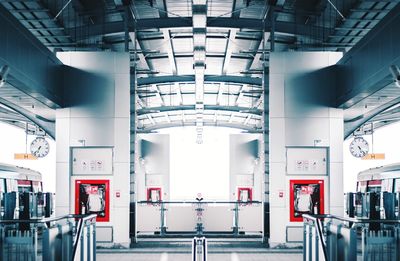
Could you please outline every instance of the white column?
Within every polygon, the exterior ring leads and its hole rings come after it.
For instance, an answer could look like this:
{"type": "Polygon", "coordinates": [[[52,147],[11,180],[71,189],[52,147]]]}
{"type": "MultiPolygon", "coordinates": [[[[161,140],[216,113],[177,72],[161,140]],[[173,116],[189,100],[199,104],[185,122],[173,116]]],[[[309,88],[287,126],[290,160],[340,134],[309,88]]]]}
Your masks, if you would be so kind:
{"type": "Polygon", "coordinates": [[[69,72],[64,80],[64,87],[65,99],[69,101],[70,106],[56,111],[57,166],[56,197],[56,214],[61,215],[74,212],[74,183],[75,177],[71,177],[70,166],[70,147],[79,146],[104,146],[112,146],[114,151],[113,166],[113,175],[98,177],[79,177],[79,179],[110,179],[110,222],[98,223],[99,228],[106,226],[113,226],[113,243],[129,246],[129,200],[130,124],[130,67],[129,54],[125,53],[99,52],[66,52],[57,54],[59,58],[68,68],[69,72]],[[116,196],[117,191],[120,196],[116,196]]]}
{"type": "Polygon", "coordinates": [[[301,222],[289,222],[289,179],[325,179],[325,213],[343,215],[343,157],[342,153],[343,139],[343,113],[341,109],[332,108],[335,96],[335,80],[333,70],[329,66],[333,65],[341,58],[341,53],[325,52],[306,52],[281,53],[271,53],[270,60],[270,92],[269,107],[270,121],[269,125],[270,131],[270,200],[271,216],[270,220],[271,236],[270,240],[271,244],[278,243],[286,243],[286,226],[302,226],[301,222]],[[289,176],[286,172],[286,146],[324,146],[329,147],[329,176],[289,176]]]}

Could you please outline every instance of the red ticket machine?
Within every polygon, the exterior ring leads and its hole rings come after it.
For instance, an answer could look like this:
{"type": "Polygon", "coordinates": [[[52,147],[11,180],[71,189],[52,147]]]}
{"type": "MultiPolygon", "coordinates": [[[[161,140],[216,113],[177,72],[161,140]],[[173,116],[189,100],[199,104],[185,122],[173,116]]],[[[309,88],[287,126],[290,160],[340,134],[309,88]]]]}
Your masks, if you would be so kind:
{"type": "Polygon", "coordinates": [[[246,203],[247,202],[251,202],[253,198],[252,191],[253,193],[252,188],[246,187],[239,187],[238,190],[238,199],[236,199],[240,202],[246,203]]]}
{"type": "Polygon", "coordinates": [[[162,189],[159,187],[155,187],[151,188],[147,188],[147,201],[150,202],[158,202],[162,201],[162,189]]]}
{"type": "Polygon", "coordinates": [[[75,180],[75,214],[97,214],[96,222],[108,222],[110,217],[109,206],[110,208],[110,187],[109,180],[75,180]]]}
{"type": "Polygon", "coordinates": [[[324,214],[324,180],[290,180],[290,222],[303,222],[302,214],[324,214]]]}

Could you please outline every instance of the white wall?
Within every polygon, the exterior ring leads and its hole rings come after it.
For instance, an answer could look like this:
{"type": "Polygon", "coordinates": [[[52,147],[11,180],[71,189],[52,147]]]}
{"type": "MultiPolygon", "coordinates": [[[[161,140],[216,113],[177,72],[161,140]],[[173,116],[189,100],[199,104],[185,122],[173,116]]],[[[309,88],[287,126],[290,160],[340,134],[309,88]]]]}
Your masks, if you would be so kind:
{"type": "Polygon", "coordinates": [[[113,175],[100,177],[92,176],[88,177],[82,176],[76,177],[80,179],[109,179],[111,188],[110,195],[110,222],[98,223],[97,227],[108,226],[113,226],[113,243],[128,246],[129,242],[129,200],[130,124],[130,68],[129,54],[106,52],[65,52],[58,54],[59,59],[66,65],[70,66],[73,76],[64,79],[64,91],[71,105],[56,112],[56,130],[57,152],[56,158],[57,172],[56,189],[57,193],[56,208],[56,214],[61,215],[74,212],[74,178],[70,174],[70,147],[83,145],[79,140],[84,140],[86,146],[112,146],[114,150],[113,175]],[[116,191],[120,192],[120,197],[116,198],[116,191]]]}
{"type": "Polygon", "coordinates": [[[264,171],[259,157],[261,156],[260,149],[261,144],[260,143],[261,135],[255,134],[231,134],[230,137],[229,151],[230,155],[229,160],[230,188],[230,200],[235,202],[238,198],[237,191],[237,187],[248,187],[253,189],[253,201],[262,201],[263,187],[263,177],[264,171]]]}
{"type": "Polygon", "coordinates": [[[302,223],[289,222],[289,179],[311,179],[316,178],[325,180],[325,212],[342,215],[343,211],[343,152],[342,148],[343,142],[343,113],[341,109],[332,108],[335,89],[335,79],[328,66],[335,64],[341,58],[341,53],[321,52],[291,52],[289,53],[271,53],[270,60],[270,73],[269,114],[270,118],[269,129],[270,153],[269,157],[270,171],[270,228],[271,232],[270,239],[271,244],[286,242],[286,227],[290,225],[302,227],[302,223]],[[288,176],[286,172],[286,146],[314,146],[328,146],[330,160],[329,169],[329,176],[309,176],[305,177],[297,176],[288,176]],[[284,192],[284,196],[279,198],[279,192],[284,192]]]}
{"type": "Polygon", "coordinates": [[[137,147],[138,145],[135,161],[136,185],[137,201],[147,201],[147,187],[162,187],[162,200],[168,201],[170,197],[169,185],[170,181],[170,139],[168,134],[139,134],[137,141],[137,147]],[[142,151],[143,147],[142,142],[147,143],[145,151],[142,151]],[[147,180],[147,186],[146,183],[146,178],[147,180]]]}

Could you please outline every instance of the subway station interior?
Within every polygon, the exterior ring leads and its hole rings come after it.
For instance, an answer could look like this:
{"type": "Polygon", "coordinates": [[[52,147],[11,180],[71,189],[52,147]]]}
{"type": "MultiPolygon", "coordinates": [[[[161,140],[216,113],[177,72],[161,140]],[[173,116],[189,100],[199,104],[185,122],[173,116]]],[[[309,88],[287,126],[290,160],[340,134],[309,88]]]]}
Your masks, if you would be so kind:
{"type": "Polygon", "coordinates": [[[314,261],[399,261],[400,257],[400,142],[400,0],[0,0],[0,260],[49,260],[230,261],[293,260],[314,261]]]}

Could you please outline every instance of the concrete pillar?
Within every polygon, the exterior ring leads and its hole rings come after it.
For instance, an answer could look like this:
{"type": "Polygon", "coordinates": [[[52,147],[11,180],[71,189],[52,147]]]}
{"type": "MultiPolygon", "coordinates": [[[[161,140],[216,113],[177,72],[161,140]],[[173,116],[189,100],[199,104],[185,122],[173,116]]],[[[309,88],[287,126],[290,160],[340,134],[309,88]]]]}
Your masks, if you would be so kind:
{"type": "Polygon", "coordinates": [[[130,81],[130,67],[129,54],[125,53],[99,52],[67,52],[58,54],[59,59],[65,64],[70,72],[64,80],[64,90],[70,107],[57,110],[56,115],[57,166],[56,191],[56,215],[62,215],[74,212],[74,179],[110,179],[110,222],[98,222],[98,240],[112,231],[112,244],[129,245],[129,189],[130,179],[129,175],[130,159],[130,97],[129,93],[130,81]],[[113,171],[111,175],[97,176],[71,176],[71,167],[70,148],[77,146],[108,146],[113,147],[113,171]]]}
{"type": "Polygon", "coordinates": [[[270,60],[269,91],[269,113],[270,119],[269,126],[270,134],[269,138],[270,190],[270,208],[271,216],[270,221],[271,235],[270,240],[271,244],[287,243],[287,227],[296,227],[290,230],[298,235],[291,234],[301,242],[302,236],[302,222],[289,222],[289,180],[294,179],[324,179],[325,185],[325,213],[343,215],[343,157],[342,153],[343,139],[343,111],[332,107],[335,97],[335,77],[333,71],[329,66],[334,64],[341,58],[341,53],[323,52],[292,53],[271,53],[270,60]],[[286,151],[288,146],[329,147],[329,170],[327,176],[291,176],[287,174],[287,158],[286,151]]]}

